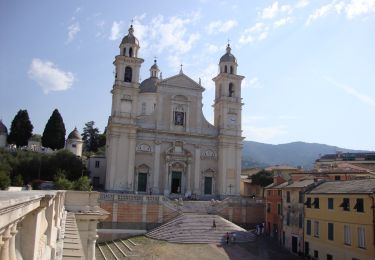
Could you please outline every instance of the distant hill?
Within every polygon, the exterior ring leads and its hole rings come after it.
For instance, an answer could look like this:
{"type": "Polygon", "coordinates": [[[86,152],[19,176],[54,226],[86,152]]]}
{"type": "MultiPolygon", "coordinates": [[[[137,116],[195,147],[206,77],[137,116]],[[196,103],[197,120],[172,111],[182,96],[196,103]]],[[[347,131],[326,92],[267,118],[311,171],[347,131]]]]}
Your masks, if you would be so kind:
{"type": "Polygon", "coordinates": [[[315,143],[295,142],[276,145],[261,143],[250,141],[244,141],[242,161],[242,168],[259,167],[266,167],[271,165],[286,164],[293,166],[301,166],[305,169],[311,169],[316,159],[320,158],[320,155],[336,153],[336,151],[349,152],[365,152],[358,150],[353,150],[322,144],[315,143]]]}

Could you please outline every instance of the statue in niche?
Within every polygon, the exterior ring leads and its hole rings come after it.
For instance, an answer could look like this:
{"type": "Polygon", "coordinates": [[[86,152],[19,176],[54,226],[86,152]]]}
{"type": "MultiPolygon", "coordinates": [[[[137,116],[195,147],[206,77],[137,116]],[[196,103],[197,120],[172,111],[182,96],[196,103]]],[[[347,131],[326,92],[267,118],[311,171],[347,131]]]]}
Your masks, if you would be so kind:
{"type": "Polygon", "coordinates": [[[184,112],[182,112],[176,111],[175,114],[175,125],[178,125],[183,126],[184,124],[184,112]]]}

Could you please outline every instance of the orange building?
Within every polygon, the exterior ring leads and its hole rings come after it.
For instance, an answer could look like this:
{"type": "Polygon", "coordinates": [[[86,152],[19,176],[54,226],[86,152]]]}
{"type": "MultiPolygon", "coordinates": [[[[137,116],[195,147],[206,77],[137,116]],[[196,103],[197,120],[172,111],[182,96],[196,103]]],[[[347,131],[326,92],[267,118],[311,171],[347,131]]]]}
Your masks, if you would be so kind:
{"type": "Polygon", "coordinates": [[[281,241],[281,235],[280,235],[282,228],[282,188],[288,185],[288,182],[283,178],[279,176],[274,177],[274,182],[266,187],[266,216],[265,231],[269,236],[281,241]]]}

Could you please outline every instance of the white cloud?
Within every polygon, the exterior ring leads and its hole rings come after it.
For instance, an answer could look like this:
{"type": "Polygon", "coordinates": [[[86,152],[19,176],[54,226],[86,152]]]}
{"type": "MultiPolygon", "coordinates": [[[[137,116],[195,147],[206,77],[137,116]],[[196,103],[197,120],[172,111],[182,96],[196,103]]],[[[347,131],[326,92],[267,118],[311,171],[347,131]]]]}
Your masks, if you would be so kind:
{"type": "Polygon", "coordinates": [[[263,40],[267,37],[269,29],[270,28],[263,23],[259,22],[253,26],[249,28],[246,29],[240,37],[239,41],[241,44],[245,44],[249,43],[263,40]]]}
{"type": "Polygon", "coordinates": [[[203,71],[202,77],[201,78],[202,82],[202,86],[206,88],[207,89],[213,89],[215,86],[213,81],[211,80],[217,75],[218,71],[218,65],[213,63],[209,63],[203,71]]]}
{"type": "Polygon", "coordinates": [[[309,6],[309,0],[298,0],[298,1],[295,5],[296,8],[303,8],[307,6],[308,4],[309,6]]]}
{"type": "Polygon", "coordinates": [[[106,24],[105,20],[101,20],[96,23],[97,31],[95,35],[95,37],[100,37],[104,36],[104,28],[106,24]]]}
{"type": "Polygon", "coordinates": [[[292,13],[294,9],[293,7],[289,5],[285,5],[279,6],[279,4],[276,0],[276,2],[273,2],[273,4],[269,6],[264,8],[260,13],[260,17],[263,19],[272,19],[279,15],[281,13],[291,14],[292,13]]]}
{"type": "Polygon", "coordinates": [[[291,14],[293,11],[293,7],[289,5],[283,5],[282,7],[281,5],[280,11],[284,13],[291,14]]]}
{"type": "Polygon", "coordinates": [[[305,24],[308,25],[309,25],[314,21],[321,17],[326,16],[331,10],[334,6],[333,3],[332,3],[322,6],[314,11],[308,18],[305,24]]]}
{"type": "Polygon", "coordinates": [[[196,32],[189,32],[188,26],[194,24],[200,17],[199,13],[192,13],[184,16],[175,16],[167,18],[161,15],[158,15],[150,19],[147,19],[148,23],[145,23],[144,16],[135,18],[134,27],[136,37],[137,37],[142,44],[143,49],[153,55],[161,53],[165,51],[168,64],[171,67],[177,68],[183,61],[183,55],[190,51],[193,46],[198,40],[200,38],[200,34],[196,32]]]}
{"type": "Polygon", "coordinates": [[[291,22],[292,21],[291,17],[285,17],[283,18],[282,18],[278,20],[273,23],[275,29],[276,28],[277,28],[285,25],[291,22]]]}
{"type": "Polygon", "coordinates": [[[287,134],[287,127],[282,125],[278,126],[260,127],[244,124],[243,128],[244,134],[245,137],[251,139],[251,140],[255,140],[263,142],[268,141],[276,137],[278,137],[287,134]]]}
{"type": "Polygon", "coordinates": [[[343,1],[338,2],[338,0],[332,0],[332,2],[326,5],[324,5],[314,11],[308,18],[305,24],[310,25],[314,21],[321,17],[327,16],[326,15],[331,12],[334,12],[339,15],[345,12],[347,19],[352,19],[356,17],[370,14],[375,13],[375,0],[351,0],[349,4],[343,1]]]}
{"type": "Polygon", "coordinates": [[[206,28],[206,31],[210,34],[216,34],[222,32],[227,32],[239,24],[238,23],[236,20],[231,20],[223,21],[217,20],[219,21],[214,21],[209,24],[206,28]]]}
{"type": "Polygon", "coordinates": [[[351,19],[357,16],[371,13],[375,13],[375,0],[351,0],[351,2],[350,3],[346,5],[345,10],[346,14],[349,19],[351,19]]]}
{"type": "MultiPolygon", "coordinates": [[[[79,22],[74,22],[73,24],[69,25],[67,29],[68,29],[68,36],[67,43],[69,43],[74,40],[74,39],[76,35],[80,30],[80,27],[79,22]]],[[[73,20],[75,20],[74,18],[73,20]]]]}
{"type": "Polygon", "coordinates": [[[28,73],[29,78],[37,82],[42,89],[45,94],[51,91],[63,91],[69,89],[72,85],[75,80],[74,75],[70,72],[66,72],[60,69],[53,63],[49,61],[44,61],[37,58],[34,58],[31,63],[28,73]]]}
{"type": "Polygon", "coordinates": [[[338,82],[332,78],[327,76],[323,77],[329,82],[339,88],[343,90],[348,94],[354,97],[363,103],[370,106],[375,107],[375,99],[366,94],[362,93],[354,88],[350,86],[345,85],[338,82]]]}
{"type": "Polygon", "coordinates": [[[272,4],[272,5],[267,7],[262,10],[261,14],[261,18],[264,19],[270,19],[274,18],[277,14],[279,10],[278,2],[277,1],[272,4]]]}
{"type": "Polygon", "coordinates": [[[297,119],[297,117],[292,115],[279,115],[278,118],[280,120],[292,120],[297,119]]]}
{"type": "Polygon", "coordinates": [[[207,44],[206,46],[208,53],[213,54],[213,53],[217,53],[220,49],[217,45],[211,44],[207,44]]]}
{"type": "Polygon", "coordinates": [[[260,81],[258,77],[254,77],[250,79],[248,83],[246,80],[245,78],[244,80],[244,84],[246,88],[247,84],[250,88],[262,88],[261,83],[260,85],[260,81]]]}
{"type": "Polygon", "coordinates": [[[118,40],[121,36],[121,32],[123,25],[123,21],[118,21],[120,22],[115,21],[112,23],[111,32],[109,38],[110,40],[115,41],[113,40],[118,40]]]}

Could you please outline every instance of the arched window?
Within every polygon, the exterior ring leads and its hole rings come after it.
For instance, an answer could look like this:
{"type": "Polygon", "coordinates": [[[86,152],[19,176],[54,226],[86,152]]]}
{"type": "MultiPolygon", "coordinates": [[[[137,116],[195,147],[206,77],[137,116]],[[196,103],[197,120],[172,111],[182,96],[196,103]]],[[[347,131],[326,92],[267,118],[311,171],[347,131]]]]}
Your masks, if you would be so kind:
{"type": "Polygon", "coordinates": [[[129,49],[129,57],[133,57],[133,50],[131,46],[129,49]]]}
{"type": "Polygon", "coordinates": [[[230,74],[233,74],[233,66],[230,66],[230,74]]]}
{"type": "Polygon", "coordinates": [[[126,56],[126,48],[124,48],[123,51],[123,56],[126,56]]]}
{"type": "Polygon", "coordinates": [[[229,97],[233,97],[234,95],[234,87],[233,83],[230,83],[229,86],[229,97]]]}
{"type": "Polygon", "coordinates": [[[127,82],[131,82],[132,80],[132,69],[131,67],[127,67],[125,68],[125,72],[124,81],[127,82]]]}
{"type": "Polygon", "coordinates": [[[225,65],[224,69],[224,73],[227,73],[227,65],[225,65]]]}

